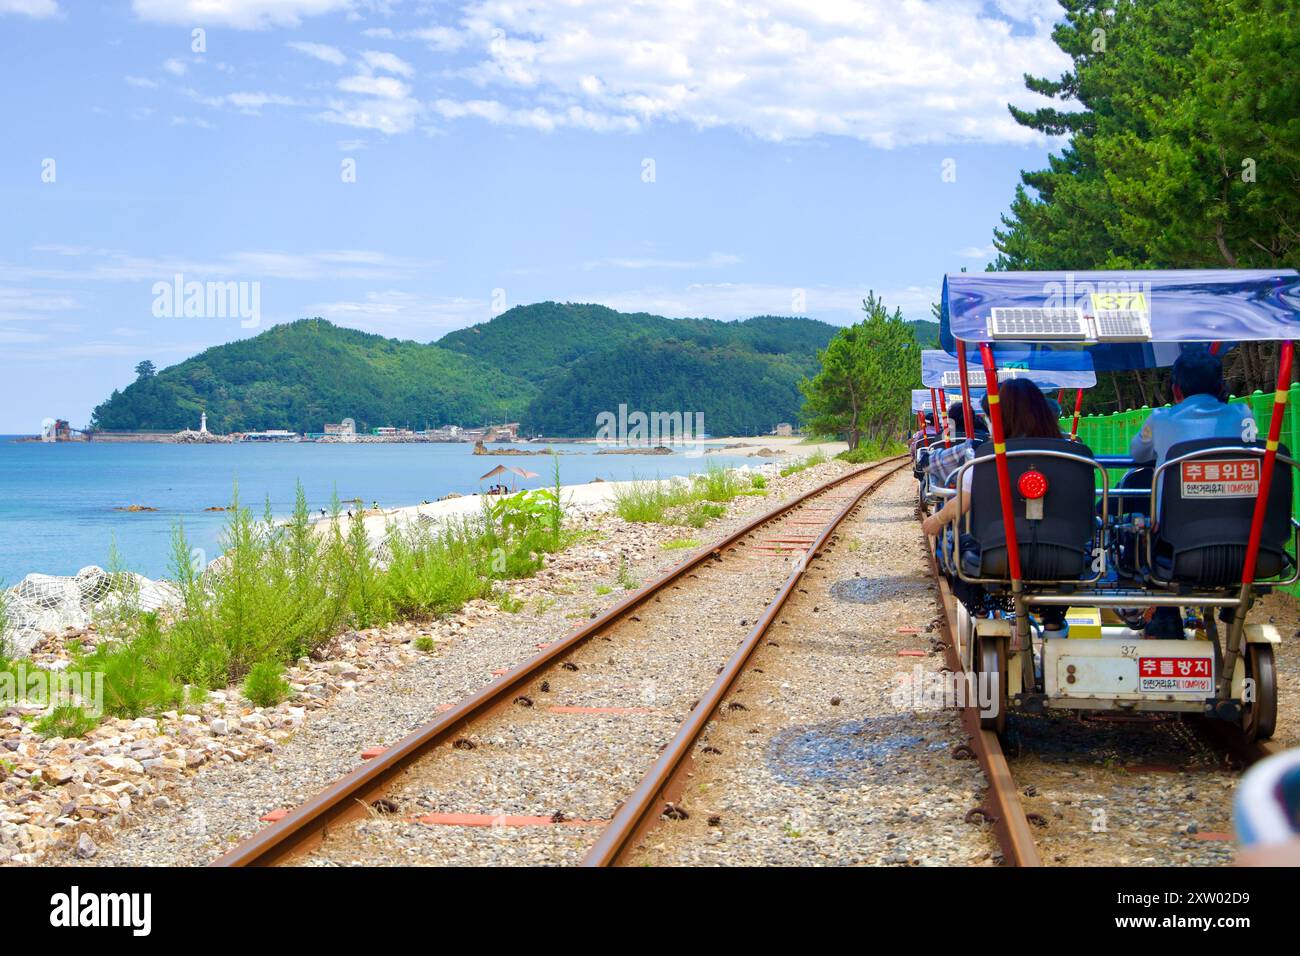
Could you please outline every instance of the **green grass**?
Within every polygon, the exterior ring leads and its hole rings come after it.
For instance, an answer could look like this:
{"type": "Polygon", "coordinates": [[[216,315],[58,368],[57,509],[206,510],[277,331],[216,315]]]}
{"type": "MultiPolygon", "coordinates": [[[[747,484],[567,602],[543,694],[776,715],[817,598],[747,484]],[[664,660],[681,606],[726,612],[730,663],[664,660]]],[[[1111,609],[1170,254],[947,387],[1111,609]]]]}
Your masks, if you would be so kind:
{"type": "Polygon", "coordinates": [[[624,520],[701,528],[711,520],[725,514],[725,505],[737,497],[755,493],[761,485],[747,484],[735,471],[710,463],[704,472],[693,475],[689,482],[635,479],[614,489],[615,510],[624,520]]]}
{"type": "Polygon", "coordinates": [[[854,464],[863,464],[904,453],[906,449],[905,445],[896,441],[884,441],[882,442],[864,442],[854,449],[839,453],[835,458],[854,464]]]}
{"type": "Polygon", "coordinates": [[[87,715],[81,706],[70,703],[57,706],[50,713],[37,722],[34,728],[35,732],[43,737],[75,738],[83,735],[93,729],[99,723],[96,719],[87,715]]]}
{"type": "Polygon", "coordinates": [[[272,707],[289,698],[292,691],[284,676],[284,666],[275,661],[267,660],[254,664],[244,680],[243,695],[258,707],[272,707]]]}
{"type": "Polygon", "coordinates": [[[501,610],[506,613],[514,614],[519,612],[524,605],[524,601],[513,596],[507,591],[503,591],[497,599],[496,606],[501,610]]]}
{"type": "Polygon", "coordinates": [[[782,477],[787,477],[804,471],[812,467],[825,463],[829,458],[824,451],[818,450],[811,455],[790,463],[781,469],[779,473],[782,477]]]}
{"type": "Polygon", "coordinates": [[[663,543],[662,546],[665,550],[676,550],[697,548],[700,544],[700,540],[696,538],[680,538],[670,540],[663,543]]]}
{"type": "Polygon", "coordinates": [[[605,596],[612,592],[613,588],[609,585],[595,585],[595,592],[597,596],[605,596]]]}
{"type": "Polygon", "coordinates": [[[759,490],[766,489],[767,485],[767,479],[763,474],[756,472],[750,474],[751,485],[752,489],[759,490]]]}
{"type": "Polygon", "coordinates": [[[277,524],[268,510],[258,519],[234,497],[222,538],[222,558],[207,570],[194,567],[182,525],[173,533],[173,576],[181,597],[179,608],[165,616],[140,612],[132,594],[122,593],[103,623],[118,640],[101,642],[90,655],[75,650],[70,670],[104,674],[104,714],[132,718],[181,706],[189,699],[202,700],[207,691],[243,681],[246,696],[263,707],[283,699],[289,691],[282,677],[284,666],[311,652],[343,629],[372,627],[403,619],[426,619],[452,613],[472,599],[492,597],[499,581],[528,577],[544,565],[546,555],[567,546],[572,537],[563,530],[563,505],[557,488],[515,495],[490,502],[481,515],[435,530],[414,526],[389,533],[383,562],[376,558],[358,510],[350,520],[341,516],[338,501],[333,504],[333,519],[323,534],[314,531],[301,487],[291,519],[277,524]]]}
{"type": "Polygon", "coordinates": [[[417,650],[427,653],[433,651],[436,645],[434,639],[428,635],[421,635],[414,640],[414,645],[417,650]]]}

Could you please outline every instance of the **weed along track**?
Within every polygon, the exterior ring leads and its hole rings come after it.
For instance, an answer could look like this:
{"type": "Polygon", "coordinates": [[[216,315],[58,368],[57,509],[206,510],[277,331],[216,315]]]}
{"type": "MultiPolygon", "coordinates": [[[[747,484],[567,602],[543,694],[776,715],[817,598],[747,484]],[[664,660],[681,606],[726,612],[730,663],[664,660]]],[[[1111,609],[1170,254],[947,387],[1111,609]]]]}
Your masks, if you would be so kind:
{"type": "MultiPolygon", "coordinates": [[[[438,863],[578,863],[602,835],[627,825],[619,810],[656,793],[663,761],[676,761],[694,738],[694,726],[709,715],[745,660],[842,520],[906,462],[892,459],[847,473],[760,517],[689,559],[396,743],[215,861],[218,865],[438,863]]],[[[673,807],[656,806],[657,794],[646,805],[673,814],[673,807]]]]}

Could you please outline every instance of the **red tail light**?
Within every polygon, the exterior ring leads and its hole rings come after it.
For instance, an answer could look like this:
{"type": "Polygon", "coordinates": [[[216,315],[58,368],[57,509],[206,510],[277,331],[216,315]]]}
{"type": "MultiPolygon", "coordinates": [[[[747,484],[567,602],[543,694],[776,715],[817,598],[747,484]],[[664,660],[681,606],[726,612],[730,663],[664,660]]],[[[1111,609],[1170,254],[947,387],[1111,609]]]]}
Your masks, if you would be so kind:
{"type": "Polygon", "coordinates": [[[1047,479],[1040,471],[1030,470],[1023,473],[1018,480],[1018,490],[1025,499],[1033,500],[1043,498],[1049,487],[1047,479]]]}

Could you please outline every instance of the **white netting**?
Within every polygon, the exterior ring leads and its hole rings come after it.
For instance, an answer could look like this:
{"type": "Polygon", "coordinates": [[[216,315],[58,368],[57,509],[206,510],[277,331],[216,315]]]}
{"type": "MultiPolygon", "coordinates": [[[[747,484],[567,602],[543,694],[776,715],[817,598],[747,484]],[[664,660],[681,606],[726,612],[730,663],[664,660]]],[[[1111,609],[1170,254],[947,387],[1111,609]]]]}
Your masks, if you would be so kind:
{"type": "Polygon", "coordinates": [[[85,629],[97,613],[110,613],[119,607],[127,606],[146,611],[154,611],[177,605],[180,597],[178,590],[168,582],[152,580],[131,572],[110,573],[91,565],[72,577],[40,574],[30,574],[0,597],[0,621],[3,625],[0,640],[6,653],[20,655],[28,653],[47,633],[57,633],[68,628],[85,629]]]}

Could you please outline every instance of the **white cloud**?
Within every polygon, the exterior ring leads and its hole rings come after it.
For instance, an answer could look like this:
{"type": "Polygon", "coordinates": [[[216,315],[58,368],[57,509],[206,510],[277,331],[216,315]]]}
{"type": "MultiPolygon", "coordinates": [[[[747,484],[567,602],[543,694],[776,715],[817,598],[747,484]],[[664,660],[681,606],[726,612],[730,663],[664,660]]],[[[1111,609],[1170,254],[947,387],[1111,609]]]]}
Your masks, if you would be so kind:
{"type": "Polygon", "coordinates": [[[559,110],[538,106],[527,108],[511,108],[496,100],[455,100],[443,98],[432,103],[433,110],[445,119],[478,118],[497,124],[525,127],[545,132],[565,127],[603,132],[614,131],[635,131],[641,127],[637,118],[630,116],[615,116],[603,113],[595,113],[575,104],[559,110]]]}
{"type": "Polygon", "coordinates": [[[343,52],[336,47],[330,45],[312,42],[296,41],[289,41],[286,46],[316,59],[333,65],[340,66],[346,63],[347,58],[343,52]]]}
{"type": "Polygon", "coordinates": [[[997,249],[991,244],[983,246],[967,246],[958,251],[958,255],[964,258],[987,260],[991,260],[997,256],[997,249]]]}
{"type": "Polygon", "coordinates": [[[264,106],[294,106],[299,102],[292,97],[263,91],[241,91],[211,96],[202,94],[192,88],[185,88],[180,91],[195,101],[216,109],[231,108],[256,116],[264,106]]]}
{"type": "MultiPolygon", "coordinates": [[[[741,319],[763,314],[795,315],[797,293],[802,290],[807,317],[844,325],[862,319],[861,302],[871,290],[869,286],[785,285],[754,283],[694,283],[681,288],[655,287],[633,290],[608,291],[566,296],[567,300],[598,302],[626,312],[646,311],[671,317],[707,317],[726,320],[741,319]]],[[[900,307],[907,319],[930,319],[930,303],[937,301],[940,293],[937,287],[907,286],[876,291],[890,310],[900,307]]]]}
{"type": "Polygon", "coordinates": [[[386,335],[409,337],[429,342],[455,329],[486,320],[490,315],[489,300],[464,297],[428,296],[393,290],[368,292],[362,299],[315,303],[302,306],[298,311],[301,315],[318,316],[345,326],[386,335]]]}
{"type": "Polygon", "coordinates": [[[12,13],[26,16],[37,19],[51,18],[61,14],[56,0],[0,0],[0,15],[12,13]]]}
{"type": "Polygon", "coordinates": [[[311,17],[352,7],[352,0],[132,0],[132,7],[137,16],[149,21],[194,26],[228,26],[240,29],[257,29],[273,26],[298,26],[303,17],[311,17]]]}
{"type": "Polygon", "coordinates": [[[128,75],[124,77],[124,81],[129,85],[146,89],[156,89],[160,86],[156,81],[142,77],[128,75]]]}
{"type": "Polygon", "coordinates": [[[217,279],[254,280],[307,280],[352,279],[371,281],[387,281],[416,278],[427,273],[435,264],[429,261],[394,256],[374,250],[345,249],[304,252],[286,252],[274,250],[244,250],[209,259],[194,259],[177,256],[142,256],[120,251],[57,245],[34,246],[34,251],[52,253],[67,259],[83,260],[70,265],[22,266],[0,260],[0,281],[54,280],[59,281],[166,281],[179,272],[199,282],[217,279]]]}
{"type": "MultiPolygon", "coordinates": [[[[1015,123],[1006,110],[1007,102],[1033,103],[1036,97],[1024,91],[1022,73],[1053,75],[1069,64],[1049,35],[1058,10],[1047,0],[1005,0],[990,7],[984,0],[821,0],[751,0],[742,6],[693,0],[648,0],[635,4],[606,0],[584,4],[546,0],[476,0],[467,6],[463,21],[483,56],[464,74],[475,83],[508,91],[510,103],[499,110],[467,109],[461,115],[517,124],[536,108],[561,117],[573,106],[602,119],[588,128],[630,128],[656,120],[685,122],[703,128],[732,126],[771,140],[799,139],[823,134],[851,136],[881,147],[947,140],[1026,142],[1037,135],[1015,123]]],[[[446,104],[439,112],[451,119],[454,111],[446,104]]]]}
{"type": "Polygon", "coordinates": [[[729,254],[715,252],[706,257],[693,260],[679,260],[656,258],[640,258],[616,257],[593,260],[584,263],[583,269],[612,268],[637,270],[642,269],[663,269],[674,270],[716,268],[741,263],[740,257],[729,254]]]}
{"type": "Polygon", "coordinates": [[[408,84],[394,77],[360,74],[341,79],[337,85],[340,91],[360,98],[331,100],[327,111],[319,115],[328,121],[365,129],[373,129],[389,134],[406,132],[413,128],[423,109],[419,101],[414,97],[408,84]]]}
{"type": "Polygon", "coordinates": [[[183,61],[177,58],[170,58],[163,62],[163,69],[175,76],[179,77],[184,75],[187,70],[187,64],[183,61]]]}
{"type": "Polygon", "coordinates": [[[382,71],[396,74],[409,78],[414,75],[414,71],[410,64],[390,52],[368,50],[362,53],[362,60],[366,67],[374,71],[382,71]]]}

